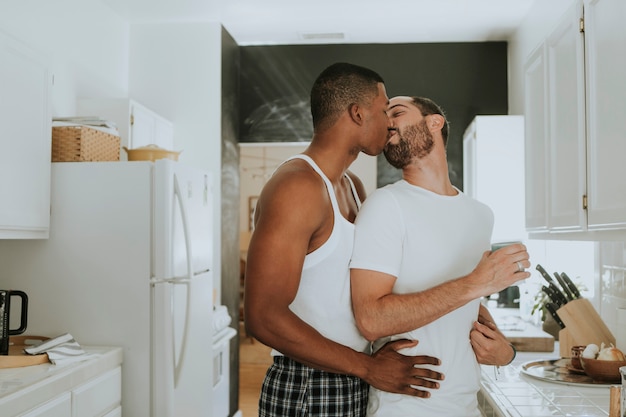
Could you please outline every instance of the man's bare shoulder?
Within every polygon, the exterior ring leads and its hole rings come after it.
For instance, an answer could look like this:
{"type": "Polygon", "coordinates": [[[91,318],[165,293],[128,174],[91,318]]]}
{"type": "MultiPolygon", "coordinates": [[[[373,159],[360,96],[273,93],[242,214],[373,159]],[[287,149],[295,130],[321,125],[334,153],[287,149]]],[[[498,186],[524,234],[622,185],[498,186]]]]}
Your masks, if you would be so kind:
{"type": "Polygon", "coordinates": [[[258,209],[268,214],[279,216],[286,222],[286,217],[305,216],[312,220],[316,217],[316,213],[321,213],[323,208],[329,204],[328,193],[322,177],[305,161],[297,159],[285,162],[277,169],[265,185],[260,195],[258,209]]]}
{"type": "Polygon", "coordinates": [[[306,161],[299,159],[293,159],[282,164],[274,173],[265,186],[266,189],[278,189],[275,191],[288,192],[294,192],[299,194],[301,192],[312,192],[316,190],[324,190],[325,186],[322,178],[306,161]]]}

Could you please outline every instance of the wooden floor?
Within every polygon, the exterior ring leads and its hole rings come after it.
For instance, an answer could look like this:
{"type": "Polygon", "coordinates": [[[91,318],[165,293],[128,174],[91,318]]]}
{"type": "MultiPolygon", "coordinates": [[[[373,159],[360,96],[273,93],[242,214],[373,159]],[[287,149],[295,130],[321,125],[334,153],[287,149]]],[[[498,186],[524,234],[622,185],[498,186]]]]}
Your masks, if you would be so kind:
{"type": "Polygon", "coordinates": [[[243,417],[258,417],[258,400],[261,386],[267,369],[272,360],[270,356],[270,348],[253,339],[244,336],[244,333],[240,333],[240,345],[239,408],[242,413],[243,417]]]}

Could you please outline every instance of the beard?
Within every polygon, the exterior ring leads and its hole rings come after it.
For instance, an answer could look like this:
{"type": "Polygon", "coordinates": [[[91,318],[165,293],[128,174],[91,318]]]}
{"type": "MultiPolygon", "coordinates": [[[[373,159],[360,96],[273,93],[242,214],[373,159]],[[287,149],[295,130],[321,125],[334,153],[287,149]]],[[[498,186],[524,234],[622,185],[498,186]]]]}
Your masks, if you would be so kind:
{"type": "Polygon", "coordinates": [[[434,142],[432,135],[426,125],[426,120],[422,120],[420,123],[407,126],[404,130],[397,129],[397,134],[400,141],[396,144],[387,144],[384,150],[385,157],[392,166],[398,169],[403,169],[415,158],[420,159],[428,155],[433,150],[434,142]]]}

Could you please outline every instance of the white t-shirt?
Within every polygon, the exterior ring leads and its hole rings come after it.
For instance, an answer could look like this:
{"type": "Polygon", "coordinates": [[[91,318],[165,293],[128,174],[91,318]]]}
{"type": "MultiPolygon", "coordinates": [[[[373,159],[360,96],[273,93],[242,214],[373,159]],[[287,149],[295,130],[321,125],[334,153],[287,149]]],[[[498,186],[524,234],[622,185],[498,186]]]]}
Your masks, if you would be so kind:
{"type": "MultiPolygon", "coordinates": [[[[420,292],[449,280],[463,276],[474,270],[484,251],[489,250],[493,223],[493,213],[487,206],[460,192],[454,196],[442,196],[401,180],[375,191],[364,203],[356,221],[355,239],[351,267],[383,272],[397,277],[393,290],[394,293],[420,292]]],[[[441,359],[441,365],[431,367],[445,374],[445,380],[441,381],[439,390],[431,390],[431,397],[426,399],[370,389],[368,416],[480,417],[476,395],[479,389],[480,368],[469,341],[470,330],[478,315],[479,300],[475,300],[419,329],[377,341],[376,348],[390,340],[405,338],[419,340],[419,345],[401,352],[408,355],[430,355],[441,359]]]]}

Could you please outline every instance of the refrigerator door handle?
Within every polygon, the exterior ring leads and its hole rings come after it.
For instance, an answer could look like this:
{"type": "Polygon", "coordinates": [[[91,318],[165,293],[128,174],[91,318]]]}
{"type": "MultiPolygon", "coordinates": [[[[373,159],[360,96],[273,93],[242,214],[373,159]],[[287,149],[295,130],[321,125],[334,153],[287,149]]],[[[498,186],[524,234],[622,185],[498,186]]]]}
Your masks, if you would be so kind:
{"type": "Polygon", "coordinates": [[[182,337],[180,357],[177,367],[174,356],[172,359],[174,362],[174,386],[178,385],[180,378],[180,373],[184,366],[189,336],[189,325],[191,305],[191,293],[190,282],[193,276],[192,265],[192,252],[188,218],[186,208],[183,202],[183,197],[176,174],[173,175],[173,183],[174,193],[179,205],[187,257],[187,276],[183,278],[184,282],[176,278],[174,283],[184,283],[187,287],[187,293],[186,317],[182,337]]]}
{"type": "Polygon", "coordinates": [[[166,278],[158,279],[152,276],[150,279],[150,284],[153,285],[165,283],[176,284],[186,284],[192,281],[191,280],[191,279],[186,276],[181,277],[166,278]]]}
{"type": "MultiPolygon", "coordinates": [[[[178,284],[182,284],[191,282],[191,279],[187,276],[177,276],[170,278],[164,278],[158,279],[154,276],[150,278],[150,284],[153,285],[164,283],[178,284]]],[[[208,273],[211,269],[205,269],[205,270],[194,272],[192,278],[198,276],[208,273]]]]}
{"type": "Polygon", "coordinates": [[[189,226],[188,218],[186,208],[183,202],[183,197],[180,188],[177,176],[174,173],[173,182],[174,193],[179,206],[182,221],[185,244],[187,259],[187,269],[188,279],[192,277],[192,261],[191,244],[189,226]]]}

